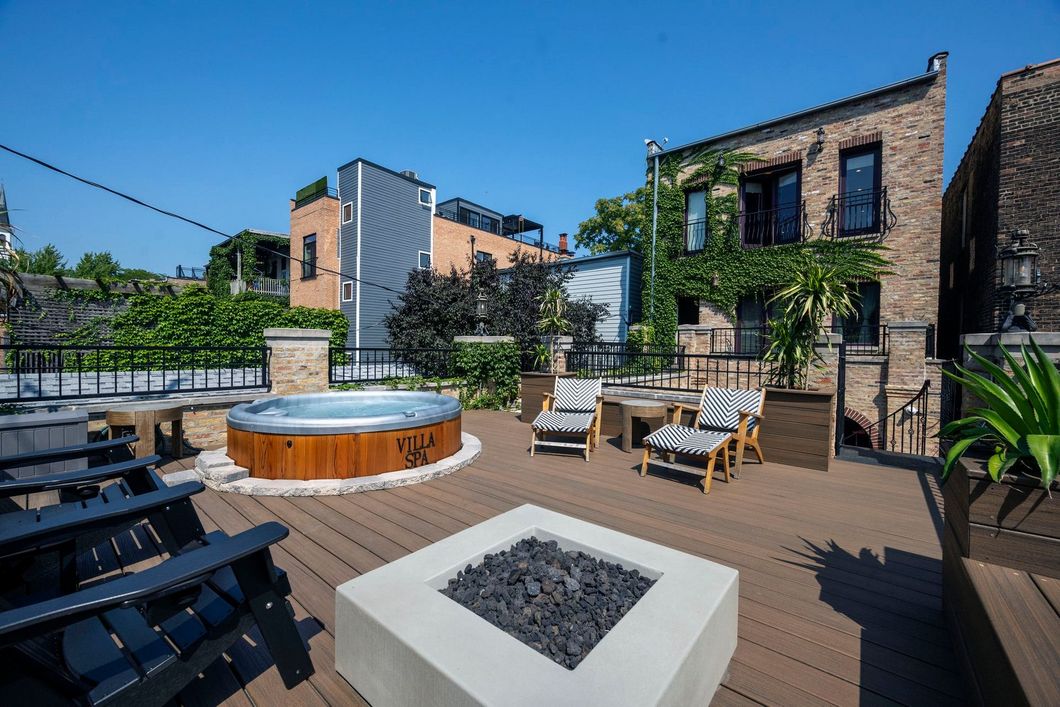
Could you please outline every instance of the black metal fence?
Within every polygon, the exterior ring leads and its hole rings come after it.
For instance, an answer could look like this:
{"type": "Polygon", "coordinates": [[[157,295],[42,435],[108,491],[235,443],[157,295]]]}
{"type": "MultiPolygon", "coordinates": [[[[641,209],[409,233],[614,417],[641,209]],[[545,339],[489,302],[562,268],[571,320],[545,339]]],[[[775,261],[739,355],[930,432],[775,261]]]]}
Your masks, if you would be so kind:
{"type": "MultiPolygon", "coordinates": [[[[710,354],[719,356],[760,357],[765,354],[770,342],[769,327],[755,327],[716,328],[711,330],[710,343],[710,354]]],[[[887,354],[888,333],[887,325],[845,325],[839,324],[828,328],[831,332],[841,334],[846,345],[847,356],[881,356],[887,354]]]]}
{"type": "Polygon", "coordinates": [[[930,394],[930,380],[925,380],[921,388],[916,395],[902,406],[882,419],[861,430],[844,430],[843,443],[855,446],[872,446],[872,441],[876,441],[882,449],[896,453],[925,455],[929,438],[930,394]]]}
{"type": "Polygon", "coordinates": [[[39,400],[154,395],[268,388],[269,351],[266,347],[54,346],[0,345],[0,402],[5,403],[39,400]]]}
{"type": "Polygon", "coordinates": [[[353,384],[378,383],[390,380],[413,377],[434,378],[446,378],[455,376],[453,360],[457,348],[426,348],[404,349],[378,348],[331,348],[329,352],[329,381],[333,384],[349,383],[353,384]]]}
{"type": "Polygon", "coordinates": [[[566,368],[582,378],[601,378],[605,385],[614,386],[698,392],[706,385],[735,388],[752,388],[768,383],[773,373],[773,366],[757,359],[685,353],[684,347],[657,348],[645,350],[619,350],[606,346],[595,348],[590,343],[571,349],[566,355],[566,368]]]}

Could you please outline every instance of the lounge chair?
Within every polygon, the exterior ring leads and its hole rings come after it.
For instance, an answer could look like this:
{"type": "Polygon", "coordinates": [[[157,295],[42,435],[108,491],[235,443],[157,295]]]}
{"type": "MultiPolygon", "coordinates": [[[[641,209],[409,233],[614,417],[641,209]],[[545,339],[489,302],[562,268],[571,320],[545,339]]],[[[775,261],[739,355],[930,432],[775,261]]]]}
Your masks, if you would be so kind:
{"type": "Polygon", "coordinates": [[[271,521],[230,538],[219,531],[205,536],[201,547],[173,557],[156,566],[65,595],[0,611],[0,691],[6,704],[113,704],[164,705],[234,644],[256,623],[288,689],[310,676],[314,669],[286,598],[292,590],[285,574],[273,566],[269,547],[288,535],[287,528],[271,521]]]}
{"type": "Polygon", "coordinates": [[[589,461],[589,451],[598,446],[600,433],[599,424],[602,412],[602,381],[597,379],[556,378],[555,382],[554,393],[545,392],[541,411],[531,424],[532,432],[530,456],[534,456],[536,445],[583,449],[585,461],[589,461]],[[569,442],[549,441],[542,438],[545,434],[571,437],[584,438],[584,442],[569,442]]]}
{"type": "Polygon", "coordinates": [[[640,474],[646,476],[652,450],[667,456],[679,455],[707,460],[704,493],[710,492],[713,473],[718,454],[722,453],[726,483],[730,480],[730,443],[736,442],[736,461],[733,475],[738,478],[741,471],[745,445],[754,451],[760,463],[765,461],[757,438],[763,416],[765,389],[730,389],[705,386],[697,414],[691,426],[682,424],[683,405],[676,405],[672,422],[644,438],[644,453],[640,474]]]}

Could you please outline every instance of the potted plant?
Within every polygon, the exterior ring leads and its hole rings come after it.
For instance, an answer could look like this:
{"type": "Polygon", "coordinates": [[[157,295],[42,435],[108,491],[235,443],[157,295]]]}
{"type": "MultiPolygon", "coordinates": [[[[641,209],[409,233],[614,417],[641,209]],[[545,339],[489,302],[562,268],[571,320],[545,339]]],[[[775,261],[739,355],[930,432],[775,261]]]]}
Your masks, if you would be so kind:
{"type": "Polygon", "coordinates": [[[778,308],[779,315],[769,320],[769,343],[763,359],[772,365],[766,400],[767,421],[763,425],[761,435],[764,452],[773,461],[803,467],[827,470],[831,453],[834,387],[811,387],[811,368],[822,367],[823,360],[817,348],[820,335],[825,333],[824,320],[832,315],[849,316],[854,313],[854,296],[843,273],[812,259],[806,265],[795,272],[793,279],[769,301],[778,308]]]}
{"type": "Polygon", "coordinates": [[[565,301],[563,292],[560,288],[552,287],[545,290],[539,299],[539,318],[537,324],[538,330],[546,340],[547,344],[540,344],[533,350],[534,366],[535,370],[521,372],[521,419],[525,422],[530,422],[540,410],[544,392],[553,392],[555,385],[555,379],[560,376],[573,376],[573,373],[558,373],[556,350],[560,337],[571,330],[571,325],[564,315],[565,301]]]}
{"type": "Polygon", "coordinates": [[[1010,372],[968,348],[968,357],[981,367],[982,373],[957,365],[955,373],[943,372],[982,403],[942,428],[938,437],[952,442],[943,464],[945,524],[942,541],[943,604],[958,653],[965,656],[964,668],[967,681],[982,703],[1043,704],[1055,698],[1054,654],[1028,648],[1028,641],[1051,628],[1040,620],[1056,611],[1042,592],[1027,587],[1048,586],[1049,578],[1060,579],[1060,511],[1051,495],[1060,461],[1060,372],[1043,349],[1030,336],[1030,349],[1021,345],[1022,363],[1002,345],[999,351],[1010,372]]]}

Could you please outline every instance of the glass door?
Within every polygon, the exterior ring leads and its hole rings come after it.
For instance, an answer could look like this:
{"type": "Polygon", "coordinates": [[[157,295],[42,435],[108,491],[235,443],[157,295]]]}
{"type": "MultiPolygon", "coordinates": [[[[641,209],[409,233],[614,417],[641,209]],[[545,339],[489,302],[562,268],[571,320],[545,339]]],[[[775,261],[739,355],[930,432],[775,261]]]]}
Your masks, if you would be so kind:
{"type": "Polygon", "coordinates": [[[880,150],[878,145],[870,148],[844,152],[841,156],[840,182],[839,234],[843,236],[878,232],[880,224],[880,150]]]}
{"type": "Polygon", "coordinates": [[[686,193],[685,244],[686,253],[694,253],[704,250],[707,230],[706,193],[703,189],[686,193]]]}

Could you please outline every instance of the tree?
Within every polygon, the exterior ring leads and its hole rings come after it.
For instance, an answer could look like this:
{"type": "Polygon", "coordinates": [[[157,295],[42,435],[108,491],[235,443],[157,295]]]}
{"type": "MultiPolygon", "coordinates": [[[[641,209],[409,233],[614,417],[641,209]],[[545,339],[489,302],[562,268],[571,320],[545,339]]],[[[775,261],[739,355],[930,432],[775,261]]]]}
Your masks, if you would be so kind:
{"type": "Polygon", "coordinates": [[[118,279],[121,272],[121,266],[109,251],[94,252],[89,251],[84,253],[70,274],[75,277],[107,281],[118,279]]]}
{"type": "Polygon", "coordinates": [[[650,232],[650,213],[648,209],[648,188],[644,186],[626,194],[610,198],[598,199],[595,205],[596,214],[581,223],[575,237],[576,246],[588,248],[593,254],[611,251],[632,250],[640,253],[642,237],[650,232]]]}
{"type": "Polygon", "coordinates": [[[33,274],[48,275],[60,275],[64,273],[67,265],[66,259],[54,244],[49,243],[35,251],[19,251],[19,265],[22,272],[33,274]]]}

